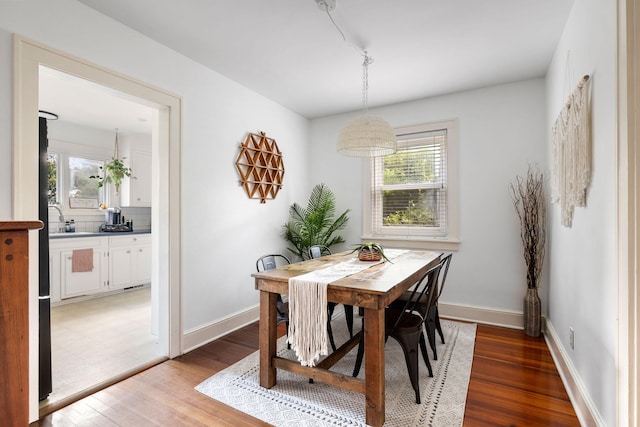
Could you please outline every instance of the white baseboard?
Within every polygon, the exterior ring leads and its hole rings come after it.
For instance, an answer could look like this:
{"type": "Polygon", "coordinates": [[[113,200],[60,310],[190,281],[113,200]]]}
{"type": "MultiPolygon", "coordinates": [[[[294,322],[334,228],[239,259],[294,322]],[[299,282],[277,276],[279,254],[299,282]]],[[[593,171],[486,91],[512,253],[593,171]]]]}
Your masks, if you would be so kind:
{"type": "MultiPolygon", "coordinates": [[[[259,319],[259,304],[234,314],[220,320],[186,331],[183,338],[183,354],[230,333],[259,319]]],[[[447,304],[440,302],[439,307],[440,315],[449,319],[475,322],[517,329],[523,329],[522,313],[471,306],[447,304]]]]}
{"type": "Polygon", "coordinates": [[[185,331],[183,338],[183,349],[182,353],[188,352],[254,322],[259,319],[259,304],[240,312],[235,313],[227,317],[193,329],[185,331]]]}
{"type": "Polygon", "coordinates": [[[439,302],[438,307],[439,313],[441,317],[456,320],[468,321],[517,329],[523,329],[523,316],[521,312],[502,310],[473,306],[450,304],[439,302]]]}
{"type": "Polygon", "coordinates": [[[545,339],[573,406],[582,427],[601,426],[606,425],[600,416],[569,356],[551,322],[547,320],[546,325],[545,339]]]}

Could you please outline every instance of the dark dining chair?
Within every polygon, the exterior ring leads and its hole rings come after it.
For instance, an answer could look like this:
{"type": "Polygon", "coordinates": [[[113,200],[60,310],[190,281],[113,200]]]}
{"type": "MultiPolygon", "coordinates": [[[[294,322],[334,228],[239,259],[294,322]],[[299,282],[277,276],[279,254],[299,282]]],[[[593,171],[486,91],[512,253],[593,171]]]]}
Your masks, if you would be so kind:
{"type": "MultiPolygon", "coordinates": [[[[424,302],[427,306],[427,312],[431,305],[435,294],[432,290],[436,287],[439,274],[442,267],[442,261],[426,273],[409,293],[410,297],[400,306],[390,306],[385,309],[385,342],[390,337],[394,338],[400,345],[404,354],[410,380],[416,396],[416,403],[421,404],[418,377],[418,347],[421,352],[430,376],[433,377],[433,372],[428,356],[423,330],[423,325],[427,320],[418,307],[424,302]]],[[[359,343],[353,374],[354,378],[359,374],[364,354],[364,318],[363,327],[359,343]]]]}
{"type": "MultiPolygon", "coordinates": [[[[334,352],[336,348],[332,332],[331,319],[337,303],[329,302],[327,305],[327,328],[330,344],[334,352]]],[[[331,253],[330,249],[326,246],[320,245],[314,245],[308,248],[308,255],[311,260],[326,255],[330,255],[331,253]]],[[[353,306],[349,305],[344,305],[345,317],[350,338],[353,336],[353,306]]]]}
{"type": "MultiPolygon", "coordinates": [[[[449,253],[441,259],[441,263],[442,267],[439,276],[437,286],[433,287],[434,292],[433,301],[429,308],[426,304],[427,295],[420,299],[416,309],[422,316],[428,318],[424,325],[426,331],[429,344],[434,356],[434,360],[438,360],[435,336],[436,331],[437,331],[442,343],[445,344],[444,336],[440,321],[438,309],[438,300],[443,291],[448,271],[453,255],[449,253]]],[[[390,305],[396,307],[400,306],[411,297],[411,291],[406,291],[395,301],[390,305]]]]}
{"type": "MultiPolygon", "coordinates": [[[[291,263],[289,259],[286,256],[277,254],[262,255],[256,262],[256,268],[258,272],[270,270],[282,265],[286,265],[291,263]]],[[[288,302],[284,302],[280,294],[278,293],[276,307],[277,312],[276,319],[276,325],[284,322],[286,325],[287,334],[288,336],[289,322],[289,311],[288,302]]],[[[287,343],[289,349],[291,344],[287,343]]]]}

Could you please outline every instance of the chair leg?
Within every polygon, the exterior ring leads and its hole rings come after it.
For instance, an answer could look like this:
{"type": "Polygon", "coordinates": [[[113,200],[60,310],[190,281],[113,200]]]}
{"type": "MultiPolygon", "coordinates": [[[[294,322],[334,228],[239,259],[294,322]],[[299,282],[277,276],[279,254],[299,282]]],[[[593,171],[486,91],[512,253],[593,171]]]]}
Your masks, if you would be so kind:
{"type": "Polygon", "coordinates": [[[288,340],[289,321],[288,320],[285,322],[286,328],[287,344],[287,349],[291,349],[291,345],[288,340]]]}
{"type": "Polygon", "coordinates": [[[357,377],[359,373],[361,366],[363,358],[364,352],[364,329],[362,326],[361,334],[359,340],[358,349],[356,357],[356,359],[352,376],[357,377]]]}
{"type": "Polygon", "coordinates": [[[439,313],[438,308],[436,305],[435,312],[435,322],[436,328],[441,339],[442,344],[445,344],[445,342],[442,329],[439,317],[439,313]]]}
{"type": "Polygon", "coordinates": [[[435,336],[435,322],[432,316],[435,312],[431,311],[427,319],[424,323],[427,334],[427,337],[434,356],[434,360],[438,360],[437,355],[436,343],[435,336]]]}
{"type": "Polygon", "coordinates": [[[334,340],[332,332],[331,321],[334,310],[337,304],[331,302],[327,304],[327,331],[331,347],[334,352],[336,350],[336,346],[334,340]]]}
{"type": "Polygon", "coordinates": [[[353,306],[349,305],[344,305],[345,316],[350,338],[353,337],[353,306]]]}
{"type": "Polygon", "coordinates": [[[429,360],[425,341],[424,334],[421,333],[420,340],[420,347],[423,358],[428,369],[429,375],[431,377],[433,377],[433,374],[431,365],[429,360]]]}
{"type": "Polygon", "coordinates": [[[336,351],[336,346],[334,340],[334,338],[332,332],[331,322],[331,318],[329,317],[327,321],[327,332],[331,347],[333,351],[336,351]]]}
{"type": "Polygon", "coordinates": [[[418,376],[418,351],[419,338],[422,334],[419,332],[415,334],[397,334],[392,335],[400,345],[402,347],[404,354],[408,372],[412,386],[414,390],[416,398],[416,403],[420,405],[420,396],[418,376]]]}

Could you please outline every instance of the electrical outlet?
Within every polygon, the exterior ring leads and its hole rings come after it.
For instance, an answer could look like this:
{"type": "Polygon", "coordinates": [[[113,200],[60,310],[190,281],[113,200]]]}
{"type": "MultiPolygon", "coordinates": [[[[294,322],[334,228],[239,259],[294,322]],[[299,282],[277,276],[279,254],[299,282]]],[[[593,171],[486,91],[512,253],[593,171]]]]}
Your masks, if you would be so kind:
{"type": "Polygon", "coordinates": [[[574,350],[574,342],[575,344],[574,337],[574,330],[571,326],[569,329],[569,343],[572,350],[574,350]]]}

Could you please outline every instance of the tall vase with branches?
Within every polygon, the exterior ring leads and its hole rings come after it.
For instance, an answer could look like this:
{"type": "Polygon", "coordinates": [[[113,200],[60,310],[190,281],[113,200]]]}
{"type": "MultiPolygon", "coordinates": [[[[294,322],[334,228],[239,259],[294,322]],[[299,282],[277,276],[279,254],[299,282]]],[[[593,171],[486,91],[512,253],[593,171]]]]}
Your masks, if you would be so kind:
{"type": "Polygon", "coordinates": [[[520,221],[520,234],[523,246],[523,252],[527,271],[526,275],[527,291],[524,301],[524,330],[527,335],[536,337],[541,334],[541,303],[538,293],[545,254],[546,230],[546,204],[544,196],[544,177],[536,168],[529,166],[526,177],[517,176],[514,182],[510,183],[510,190],[516,212],[520,221]]]}
{"type": "Polygon", "coordinates": [[[306,209],[297,203],[291,205],[289,211],[290,217],[288,222],[283,225],[282,236],[291,246],[287,249],[300,258],[307,259],[309,246],[317,245],[330,246],[344,242],[343,238],[335,233],[346,226],[349,219],[348,214],[349,210],[344,211],[341,215],[334,219],[335,211],[335,195],[326,185],[321,183],[313,187],[306,209]]]}

